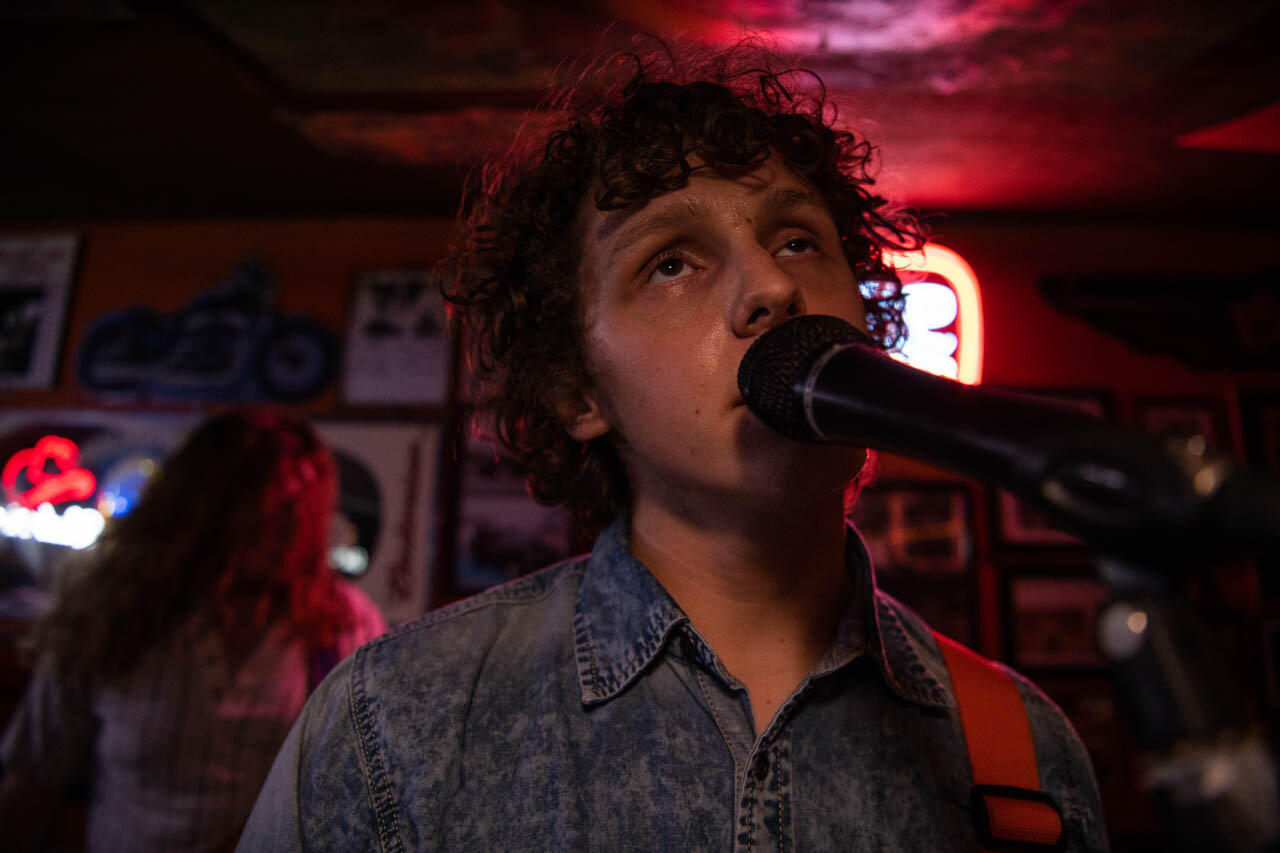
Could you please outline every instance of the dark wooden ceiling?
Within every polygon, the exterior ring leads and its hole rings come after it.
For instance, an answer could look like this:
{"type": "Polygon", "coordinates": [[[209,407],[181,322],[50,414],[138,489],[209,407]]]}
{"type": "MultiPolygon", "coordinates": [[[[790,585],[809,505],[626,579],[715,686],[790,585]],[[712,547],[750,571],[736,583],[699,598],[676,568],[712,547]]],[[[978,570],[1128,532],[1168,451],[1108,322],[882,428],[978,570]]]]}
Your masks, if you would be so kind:
{"type": "Polygon", "coordinates": [[[565,56],[625,43],[632,32],[680,33],[709,43],[735,39],[745,30],[771,34],[824,76],[849,124],[881,147],[883,190],[925,210],[972,214],[1147,218],[1226,222],[1273,222],[1280,191],[1280,4],[1258,0],[789,0],[611,0],[607,2],[479,0],[464,5],[384,0],[188,0],[184,2],[125,2],[121,0],[28,0],[0,6],[0,82],[6,103],[0,123],[0,217],[9,221],[48,218],[450,213],[465,172],[484,151],[503,145],[565,56]]]}

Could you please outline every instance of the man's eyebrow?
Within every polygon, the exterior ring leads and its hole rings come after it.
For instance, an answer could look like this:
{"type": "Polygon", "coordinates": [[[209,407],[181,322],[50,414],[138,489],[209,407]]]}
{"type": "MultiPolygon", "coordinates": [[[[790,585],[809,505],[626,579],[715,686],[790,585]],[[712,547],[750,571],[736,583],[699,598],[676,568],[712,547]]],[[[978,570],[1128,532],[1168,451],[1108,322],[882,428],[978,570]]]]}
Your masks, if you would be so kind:
{"type": "MultiPolygon", "coordinates": [[[[631,245],[652,233],[680,226],[710,215],[700,201],[690,198],[656,213],[645,215],[643,209],[624,209],[611,212],[603,218],[592,237],[597,241],[611,241],[607,257],[611,260],[631,245]]],[[[799,207],[811,208],[829,214],[828,208],[820,196],[806,189],[793,187],[778,187],[768,191],[761,205],[760,215],[767,219],[799,207]]]]}
{"type": "Polygon", "coordinates": [[[596,229],[594,236],[596,240],[612,240],[609,253],[611,257],[651,233],[668,229],[696,220],[707,215],[703,205],[695,199],[685,199],[680,203],[655,213],[644,215],[643,210],[618,210],[607,215],[596,229]]]}
{"type": "Polygon", "coordinates": [[[787,187],[779,187],[770,191],[762,204],[761,209],[762,214],[767,217],[774,216],[796,207],[812,207],[828,213],[828,209],[823,199],[816,194],[803,188],[787,187]]]}

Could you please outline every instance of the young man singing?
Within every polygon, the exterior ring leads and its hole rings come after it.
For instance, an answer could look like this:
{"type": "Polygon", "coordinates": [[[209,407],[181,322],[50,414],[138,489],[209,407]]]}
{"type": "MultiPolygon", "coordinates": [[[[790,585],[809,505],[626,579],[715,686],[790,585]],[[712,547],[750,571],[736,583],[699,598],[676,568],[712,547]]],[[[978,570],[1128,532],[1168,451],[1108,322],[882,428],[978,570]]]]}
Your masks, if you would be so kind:
{"type": "MultiPolygon", "coordinates": [[[[564,123],[528,153],[491,166],[465,205],[458,240],[446,263],[447,291],[500,439],[528,468],[535,498],[568,505],[601,532],[591,553],[439,611],[361,649],[321,686],[282,750],[242,840],[241,850],[574,849],[607,850],[975,850],[979,844],[971,800],[973,777],[948,672],[933,634],[911,611],[876,589],[865,549],[845,520],[846,498],[867,461],[864,449],[795,442],[766,427],[743,404],[735,379],[742,356],[757,337],[797,315],[841,317],[888,347],[900,338],[900,291],[881,249],[919,245],[920,231],[871,192],[868,144],[838,128],[815,77],[769,71],[770,56],[747,44],[711,56],[636,55],[610,67],[628,71],[613,84],[582,84],[558,102],[564,123]]],[[[1041,786],[1061,815],[1065,850],[1093,850],[1107,845],[1087,754],[1059,710],[1029,683],[1017,680],[1033,735],[1041,786]]]]}

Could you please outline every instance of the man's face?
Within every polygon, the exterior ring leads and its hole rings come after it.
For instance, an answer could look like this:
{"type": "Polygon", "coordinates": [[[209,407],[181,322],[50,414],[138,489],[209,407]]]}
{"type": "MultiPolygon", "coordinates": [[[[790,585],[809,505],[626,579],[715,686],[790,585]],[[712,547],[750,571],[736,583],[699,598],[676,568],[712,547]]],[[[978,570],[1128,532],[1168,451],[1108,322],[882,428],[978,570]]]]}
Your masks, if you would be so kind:
{"type": "Polygon", "coordinates": [[[588,200],[580,220],[584,245],[580,276],[584,306],[586,362],[592,385],[585,393],[586,409],[565,423],[578,441],[610,434],[628,471],[635,509],[648,501],[659,501],[670,511],[695,514],[708,509],[803,503],[838,496],[863,462],[862,450],[794,442],[768,429],[743,405],[735,377],[743,354],[761,333],[801,313],[835,315],[865,330],[865,316],[859,289],[843,253],[840,236],[817,190],[774,159],[747,175],[729,180],[699,169],[684,188],[652,199],[643,208],[601,213],[588,200]]]}

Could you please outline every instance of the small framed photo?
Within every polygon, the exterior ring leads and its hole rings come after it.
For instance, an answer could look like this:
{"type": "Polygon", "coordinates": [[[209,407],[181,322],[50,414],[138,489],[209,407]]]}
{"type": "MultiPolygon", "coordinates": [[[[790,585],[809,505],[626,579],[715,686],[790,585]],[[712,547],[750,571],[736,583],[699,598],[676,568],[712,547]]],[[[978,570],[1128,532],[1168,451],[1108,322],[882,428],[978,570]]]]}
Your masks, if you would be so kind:
{"type": "Polygon", "coordinates": [[[1240,410],[1245,441],[1245,454],[1247,462],[1251,467],[1280,476],[1280,391],[1241,391],[1240,396],[1240,410]]]}
{"type": "MultiPolygon", "coordinates": [[[[1001,546],[1020,548],[1079,548],[1083,545],[1079,538],[1056,527],[1043,512],[1005,489],[995,489],[992,516],[995,529],[994,541],[1001,546]]],[[[1103,391],[1068,389],[1039,389],[1010,388],[998,389],[1028,397],[1047,404],[1064,407],[1103,420],[1112,419],[1114,409],[1111,396],[1103,391]]]]}
{"type": "Polygon", "coordinates": [[[1097,613],[1106,598],[1105,585],[1095,577],[1079,574],[1037,574],[1014,574],[1007,582],[1007,626],[1009,634],[1010,659],[1015,667],[1026,669],[1093,670],[1104,668],[1105,662],[1097,647],[1095,628],[1097,613]]]}
{"type": "Polygon", "coordinates": [[[1188,438],[1199,436],[1203,438],[1206,448],[1224,454],[1231,455],[1231,440],[1225,403],[1211,398],[1189,398],[1181,399],[1159,398],[1137,398],[1134,403],[1134,415],[1139,428],[1152,434],[1188,438]]]}
{"type": "Polygon", "coordinates": [[[993,516],[997,527],[998,541],[1002,546],[1033,547],[1081,548],[1083,544],[1079,538],[1056,527],[1040,509],[1026,502],[1007,490],[997,489],[993,516]]]}
{"type": "Polygon", "coordinates": [[[440,427],[418,423],[357,420],[320,420],[315,423],[318,434],[332,448],[338,468],[339,494],[331,531],[331,562],[369,595],[392,626],[421,616],[431,604],[432,575],[435,551],[434,524],[438,474],[440,427]]]}
{"type": "Polygon", "coordinates": [[[39,235],[0,237],[0,389],[51,389],[55,384],[59,353],[78,254],[79,238],[73,234],[43,234],[39,235]]]}
{"type": "Polygon", "coordinates": [[[545,507],[535,502],[525,487],[525,471],[512,457],[482,440],[468,441],[461,474],[461,489],[452,593],[459,595],[468,595],[527,574],[570,556],[572,541],[572,518],[568,511],[559,507],[545,507]]]}
{"type": "Polygon", "coordinates": [[[1264,677],[1267,702],[1273,709],[1280,709],[1280,616],[1267,619],[1262,624],[1263,642],[1262,646],[1264,677]]]}
{"type": "Polygon", "coordinates": [[[430,269],[371,269],[355,274],[345,344],[342,390],[342,402],[353,405],[393,405],[440,406],[446,401],[451,371],[450,352],[443,299],[430,269]]]}
{"type": "Polygon", "coordinates": [[[859,495],[850,519],[861,534],[871,556],[879,586],[920,613],[932,627],[965,644],[976,643],[976,584],[973,568],[973,543],[970,488],[961,483],[881,482],[859,495]]]}

